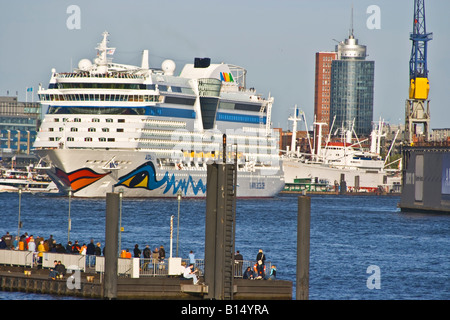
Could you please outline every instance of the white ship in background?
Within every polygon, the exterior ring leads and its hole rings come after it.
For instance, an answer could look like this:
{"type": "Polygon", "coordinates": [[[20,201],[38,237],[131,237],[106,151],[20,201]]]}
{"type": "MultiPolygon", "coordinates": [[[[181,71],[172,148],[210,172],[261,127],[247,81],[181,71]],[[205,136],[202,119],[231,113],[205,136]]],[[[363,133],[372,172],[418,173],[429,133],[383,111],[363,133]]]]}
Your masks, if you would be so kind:
{"type": "Polygon", "coordinates": [[[97,58],[92,62],[83,58],[74,72],[58,73],[53,69],[48,89],[40,88],[38,92],[41,104],[48,109],[34,144],[34,152],[41,158],[40,165],[63,192],[72,190],[77,197],[102,197],[113,190],[122,191],[125,197],[175,197],[180,190],[186,197],[206,197],[206,165],[213,161],[222,161],[222,135],[227,134],[227,161],[238,160],[237,197],[272,197],[282,190],[284,183],[278,147],[278,139],[271,127],[271,110],[274,98],[264,98],[252,89],[246,89],[246,69],[228,64],[211,64],[210,58],[195,59],[195,63],[185,65],[178,77],[174,74],[176,66],[172,60],[163,61],[161,69],[149,68],[148,51],[144,49],[141,67],[114,63],[107,57],[115,51],[107,46],[108,33],[104,32],[102,41],[97,48],[97,58]]]}
{"type": "Polygon", "coordinates": [[[43,175],[33,170],[32,166],[28,166],[26,171],[13,168],[0,168],[0,192],[17,192],[19,191],[27,193],[54,193],[59,192],[55,184],[51,181],[47,175],[43,175]]]}
{"type": "MultiPolygon", "coordinates": [[[[325,184],[328,190],[335,190],[342,185],[342,181],[345,181],[346,191],[355,192],[399,192],[401,185],[401,169],[385,169],[389,164],[380,156],[380,141],[383,134],[382,121],[371,135],[370,150],[365,150],[362,146],[363,141],[359,141],[356,136],[356,143],[352,141],[354,130],[341,130],[342,138],[337,142],[331,142],[332,125],[326,141],[323,140],[321,131],[323,123],[313,123],[318,127],[317,140],[315,132],[313,145],[317,146],[316,151],[310,143],[311,154],[301,154],[296,144],[297,121],[305,120],[305,127],[307,128],[305,116],[298,111],[295,106],[295,113],[289,120],[293,121],[293,133],[291,146],[283,158],[283,168],[286,186],[286,191],[301,180],[309,180],[313,183],[325,184]]],[[[386,157],[391,153],[392,145],[386,157]]],[[[311,142],[309,136],[307,141],[311,142]]]]}

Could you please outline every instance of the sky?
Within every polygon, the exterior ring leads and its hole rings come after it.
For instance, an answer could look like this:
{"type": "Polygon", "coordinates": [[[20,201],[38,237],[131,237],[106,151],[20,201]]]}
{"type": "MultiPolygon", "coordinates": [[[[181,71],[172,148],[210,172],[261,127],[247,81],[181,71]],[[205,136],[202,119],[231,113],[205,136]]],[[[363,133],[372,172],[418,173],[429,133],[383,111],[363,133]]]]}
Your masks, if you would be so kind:
{"type": "MultiPolygon", "coordinates": [[[[354,34],[360,43],[367,46],[368,60],[375,60],[374,121],[381,119],[393,125],[404,124],[405,104],[408,95],[411,46],[409,35],[412,30],[414,0],[163,0],[121,0],[70,1],[62,0],[1,0],[0,5],[0,95],[19,96],[20,101],[36,101],[39,82],[46,87],[53,67],[58,72],[69,72],[83,58],[95,59],[95,48],[104,30],[110,32],[109,45],[116,48],[112,61],[119,63],[140,65],[142,50],[149,49],[149,67],[160,68],[162,61],[170,59],[176,62],[175,74],[179,74],[186,63],[193,63],[195,57],[210,57],[213,64],[224,62],[244,67],[247,71],[247,87],[253,87],[264,97],[271,95],[275,98],[272,113],[273,126],[289,130],[293,125],[288,119],[296,105],[305,112],[310,128],[314,114],[314,77],[315,53],[321,51],[334,51],[336,43],[347,38],[350,30],[352,5],[354,34]],[[33,97],[25,92],[28,87],[33,87],[33,97]]],[[[433,32],[433,40],[428,43],[428,62],[430,89],[431,128],[450,128],[450,105],[446,95],[450,88],[450,40],[450,0],[425,0],[427,32],[433,32]]]]}

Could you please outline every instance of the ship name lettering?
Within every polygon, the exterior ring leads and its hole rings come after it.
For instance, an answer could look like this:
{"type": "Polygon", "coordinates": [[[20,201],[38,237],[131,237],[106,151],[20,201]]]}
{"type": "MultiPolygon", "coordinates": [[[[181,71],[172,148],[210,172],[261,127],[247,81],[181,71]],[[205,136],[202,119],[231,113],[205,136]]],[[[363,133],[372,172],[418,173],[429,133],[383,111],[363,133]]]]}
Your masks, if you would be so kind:
{"type": "Polygon", "coordinates": [[[265,182],[250,182],[249,184],[249,188],[252,189],[265,189],[265,182]]]}

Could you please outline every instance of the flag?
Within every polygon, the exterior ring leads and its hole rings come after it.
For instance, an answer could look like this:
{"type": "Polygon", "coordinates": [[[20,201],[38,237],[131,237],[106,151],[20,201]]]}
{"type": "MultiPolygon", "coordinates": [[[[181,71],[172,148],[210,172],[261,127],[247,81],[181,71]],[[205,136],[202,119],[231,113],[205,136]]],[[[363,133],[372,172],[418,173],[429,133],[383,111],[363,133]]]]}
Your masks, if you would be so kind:
{"type": "Polygon", "coordinates": [[[31,88],[30,86],[28,89],[27,87],[27,92],[32,92],[33,90],[32,86],[31,88]]]}
{"type": "Polygon", "coordinates": [[[115,48],[108,48],[107,53],[107,54],[112,55],[114,54],[115,50],[115,48]]]}

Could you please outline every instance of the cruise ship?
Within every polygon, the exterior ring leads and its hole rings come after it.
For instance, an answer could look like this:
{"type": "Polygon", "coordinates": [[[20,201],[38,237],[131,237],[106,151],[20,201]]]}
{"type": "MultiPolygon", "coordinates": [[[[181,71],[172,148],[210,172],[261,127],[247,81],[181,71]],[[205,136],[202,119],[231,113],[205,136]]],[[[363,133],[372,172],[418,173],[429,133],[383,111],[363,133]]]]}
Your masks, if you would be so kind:
{"type": "Polygon", "coordinates": [[[39,87],[38,95],[43,108],[47,110],[33,147],[40,160],[38,168],[44,169],[63,193],[71,192],[75,197],[103,197],[109,192],[120,192],[125,197],[176,197],[180,193],[185,197],[206,197],[207,164],[215,162],[238,162],[237,197],[273,197],[284,188],[284,179],[279,151],[279,137],[271,127],[271,114],[274,98],[269,95],[265,98],[254,89],[246,87],[246,70],[239,66],[223,63],[213,64],[210,58],[195,58],[192,64],[186,64],[179,74],[175,75],[176,65],[173,60],[164,60],[160,68],[150,68],[148,50],[142,51],[142,61],[140,67],[112,62],[112,56],[116,48],[109,47],[109,33],[105,31],[96,49],[98,54],[94,60],[84,59],[80,60],[76,69],[70,72],[57,72],[53,68],[48,88],[39,87]],[[224,133],[226,137],[226,152],[222,152],[224,133]]]}

